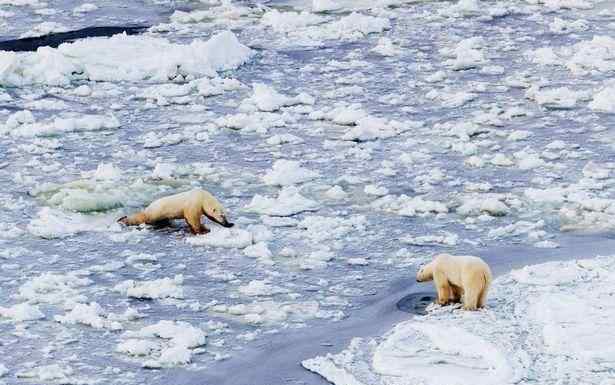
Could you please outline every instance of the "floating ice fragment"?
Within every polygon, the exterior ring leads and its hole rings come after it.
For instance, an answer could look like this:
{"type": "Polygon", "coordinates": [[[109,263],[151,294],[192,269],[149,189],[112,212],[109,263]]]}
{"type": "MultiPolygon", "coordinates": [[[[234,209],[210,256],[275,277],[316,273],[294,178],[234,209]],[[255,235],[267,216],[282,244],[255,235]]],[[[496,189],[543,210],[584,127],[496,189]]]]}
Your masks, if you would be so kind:
{"type": "Polygon", "coordinates": [[[9,86],[21,86],[29,84],[68,85],[72,80],[86,79],[98,81],[168,81],[178,77],[190,77],[215,76],[216,72],[236,68],[246,62],[252,54],[251,50],[239,42],[233,32],[225,31],[215,35],[207,41],[195,39],[189,44],[184,45],[172,43],[163,38],[140,35],[130,35],[120,34],[107,38],[90,38],[60,45],[57,49],[46,47],[41,48],[35,52],[20,53],[0,52],[0,85],[9,86]]]}
{"type": "Polygon", "coordinates": [[[300,162],[296,161],[280,159],[275,161],[271,170],[268,171],[262,178],[267,185],[286,186],[305,182],[317,178],[320,173],[301,167],[300,162]]]}
{"type": "Polygon", "coordinates": [[[17,304],[7,308],[0,306],[0,316],[3,317],[9,318],[16,322],[20,322],[27,321],[36,320],[45,318],[45,315],[42,313],[37,305],[32,305],[26,302],[25,303],[17,304]]]}
{"type": "Polygon", "coordinates": [[[281,189],[277,198],[270,198],[256,194],[246,208],[246,211],[273,216],[291,216],[298,213],[306,211],[315,211],[321,206],[316,202],[301,195],[299,189],[293,186],[288,186],[281,189]]]}
{"type": "Polygon", "coordinates": [[[271,87],[262,83],[255,83],[253,86],[254,93],[251,99],[260,111],[269,112],[277,111],[282,107],[300,104],[306,104],[310,105],[315,103],[315,98],[307,94],[302,93],[294,97],[289,97],[281,94],[271,87]]]}
{"type": "Polygon", "coordinates": [[[94,301],[89,304],[76,304],[74,308],[63,316],[59,315],[54,316],[55,321],[65,324],[81,324],[90,326],[96,329],[100,329],[119,330],[123,328],[119,322],[109,320],[100,305],[94,301]]]}
{"type": "Polygon", "coordinates": [[[211,233],[187,238],[186,242],[192,245],[199,246],[205,246],[227,248],[237,248],[242,249],[254,243],[254,237],[251,232],[237,228],[218,228],[216,227],[211,229],[211,233]]]}
{"type": "Polygon", "coordinates": [[[116,285],[113,289],[115,291],[134,298],[158,299],[171,298],[182,299],[184,298],[183,283],[183,275],[177,275],[172,279],[167,277],[160,279],[148,281],[140,281],[128,280],[116,285]]]}
{"type": "Polygon", "coordinates": [[[606,113],[615,113],[615,82],[611,82],[611,83],[593,95],[593,100],[588,104],[589,108],[595,111],[606,113]]]}

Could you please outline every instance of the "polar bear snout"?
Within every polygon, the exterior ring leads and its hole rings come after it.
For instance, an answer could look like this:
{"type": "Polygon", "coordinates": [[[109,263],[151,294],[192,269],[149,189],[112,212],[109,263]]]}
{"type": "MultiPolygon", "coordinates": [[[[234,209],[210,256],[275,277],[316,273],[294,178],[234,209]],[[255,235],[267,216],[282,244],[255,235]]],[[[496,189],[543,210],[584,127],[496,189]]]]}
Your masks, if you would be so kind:
{"type": "Polygon", "coordinates": [[[217,216],[211,215],[205,211],[204,215],[209,219],[214,222],[219,224],[224,227],[229,228],[234,226],[234,223],[229,222],[224,214],[218,214],[217,216]]]}
{"type": "Polygon", "coordinates": [[[417,273],[416,278],[416,282],[423,282],[425,281],[425,277],[424,268],[421,268],[417,273]]]}
{"type": "Polygon", "coordinates": [[[416,275],[416,282],[425,282],[433,280],[433,269],[432,264],[428,264],[423,266],[418,270],[418,271],[416,275]]]}
{"type": "Polygon", "coordinates": [[[234,223],[228,222],[228,221],[224,215],[222,218],[223,219],[221,224],[223,227],[230,228],[234,226],[234,223]]]}

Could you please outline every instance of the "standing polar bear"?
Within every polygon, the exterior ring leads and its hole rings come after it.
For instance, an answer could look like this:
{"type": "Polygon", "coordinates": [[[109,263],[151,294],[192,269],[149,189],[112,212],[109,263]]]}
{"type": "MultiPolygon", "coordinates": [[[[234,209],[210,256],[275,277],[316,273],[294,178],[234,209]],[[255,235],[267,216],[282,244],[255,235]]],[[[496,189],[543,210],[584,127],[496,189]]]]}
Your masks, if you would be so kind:
{"type": "Polygon", "coordinates": [[[201,223],[201,216],[204,215],[209,219],[225,227],[232,227],[234,223],[229,223],[227,219],[222,205],[207,191],[199,189],[194,189],[189,191],[161,198],[153,202],[143,211],[118,219],[119,222],[129,226],[143,224],[156,224],[165,222],[174,219],[185,219],[190,227],[193,234],[201,234],[208,233],[210,230],[201,223]]]}
{"type": "Polygon", "coordinates": [[[433,280],[437,291],[437,303],[444,306],[450,302],[460,302],[463,295],[463,308],[466,310],[473,310],[484,307],[487,298],[487,294],[492,280],[492,276],[490,268],[481,258],[472,256],[457,256],[446,254],[435,255],[433,261],[421,268],[418,272],[416,278],[417,282],[424,282],[433,280]]]}

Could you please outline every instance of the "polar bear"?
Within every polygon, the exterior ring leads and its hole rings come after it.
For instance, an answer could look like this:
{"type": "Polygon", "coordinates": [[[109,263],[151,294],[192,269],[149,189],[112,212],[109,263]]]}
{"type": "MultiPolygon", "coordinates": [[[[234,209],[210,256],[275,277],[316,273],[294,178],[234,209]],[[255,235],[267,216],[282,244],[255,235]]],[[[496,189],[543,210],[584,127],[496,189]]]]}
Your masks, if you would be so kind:
{"type": "Polygon", "coordinates": [[[481,258],[472,256],[457,256],[446,254],[435,255],[433,261],[422,267],[417,273],[416,278],[417,282],[424,282],[433,280],[437,290],[437,303],[444,306],[450,302],[460,302],[463,295],[463,308],[466,310],[473,310],[484,307],[487,298],[487,294],[492,280],[492,276],[490,268],[481,258]]]}
{"type": "Polygon", "coordinates": [[[185,192],[161,198],[153,202],[143,211],[118,219],[118,222],[129,226],[143,224],[154,224],[163,223],[169,220],[176,219],[185,219],[190,227],[193,234],[202,234],[207,233],[211,230],[201,224],[201,216],[204,215],[211,220],[225,227],[232,227],[234,223],[229,223],[226,217],[223,207],[209,192],[199,189],[195,189],[185,192]]]}

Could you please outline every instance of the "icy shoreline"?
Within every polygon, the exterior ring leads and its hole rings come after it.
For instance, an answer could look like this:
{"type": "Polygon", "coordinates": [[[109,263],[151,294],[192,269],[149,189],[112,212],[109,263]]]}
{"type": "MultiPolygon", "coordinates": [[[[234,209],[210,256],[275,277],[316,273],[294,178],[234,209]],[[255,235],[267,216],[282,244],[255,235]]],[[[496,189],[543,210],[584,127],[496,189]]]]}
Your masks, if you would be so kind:
{"type": "Polygon", "coordinates": [[[523,382],[553,383],[564,377],[571,381],[600,385],[615,380],[613,369],[615,327],[611,321],[615,304],[612,294],[612,285],[615,280],[615,256],[590,259],[545,263],[514,270],[497,278],[486,309],[475,313],[464,312],[457,306],[431,306],[427,315],[414,317],[397,325],[381,337],[371,339],[353,338],[348,348],[337,354],[329,354],[302,361],[302,365],[336,385],[400,384],[419,383],[439,385],[452,384],[509,384],[523,382]]]}
{"type": "MultiPolygon", "coordinates": [[[[205,371],[190,373],[171,372],[168,378],[178,378],[184,383],[193,383],[202,379],[226,385],[241,385],[249,381],[256,385],[263,385],[282,382],[286,377],[309,384],[324,384],[329,383],[324,377],[299,366],[300,362],[318,357],[329,357],[337,354],[348,346],[356,336],[366,341],[377,340],[398,324],[409,322],[414,316],[396,309],[396,302],[407,295],[434,291],[430,285],[416,285],[413,275],[406,278],[393,282],[384,290],[373,296],[364,298],[359,310],[355,311],[353,317],[334,324],[319,324],[297,335],[273,335],[267,343],[248,349],[240,356],[219,363],[205,371]],[[270,370],[273,366],[278,370],[270,370]]],[[[511,270],[519,270],[536,265],[566,263],[573,261],[576,257],[591,258],[595,255],[605,255],[615,248],[615,240],[606,240],[590,235],[571,235],[562,240],[562,248],[537,250],[531,247],[513,246],[483,250],[478,253],[489,262],[494,272],[498,278],[509,275],[511,270]]],[[[340,368],[336,367],[331,373],[340,373],[340,368]]],[[[324,369],[322,373],[329,376],[330,372],[324,369]]]]}

